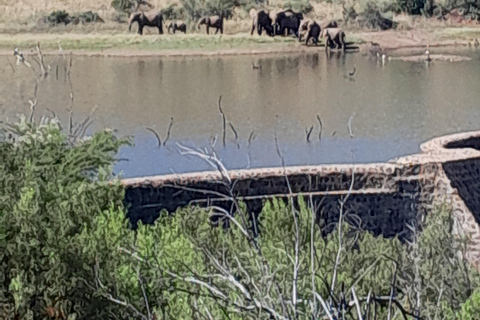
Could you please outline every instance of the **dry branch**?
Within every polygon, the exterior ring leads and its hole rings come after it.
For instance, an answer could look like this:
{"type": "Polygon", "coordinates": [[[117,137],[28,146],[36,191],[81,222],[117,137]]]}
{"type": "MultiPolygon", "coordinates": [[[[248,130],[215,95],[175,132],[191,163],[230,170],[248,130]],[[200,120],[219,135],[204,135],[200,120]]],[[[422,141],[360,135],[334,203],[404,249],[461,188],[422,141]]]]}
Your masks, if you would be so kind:
{"type": "Polygon", "coordinates": [[[149,127],[146,127],[146,129],[152,132],[155,136],[158,142],[158,148],[160,148],[162,144],[161,140],[157,132],[153,129],[149,127]]]}
{"type": "Polygon", "coordinates": [[[163,146],[165,146],[170,136],[171,129],[173,125],[173,117],[170,118],[170,123],[168,128],[166,137],[163,143],[163,146]]]}
{"type": "Polygon", "coordinates": [[[314,126],[313,125],[309,128],[311,129],[306,130],[308,129],[305,130],[306,134],[306,140],[309,144],[310,142],[310,136],[313,130],[314,126]]]}
{"type": "Polygon", "coordinates": [[[319,136],[319,141],[321,141],[321,137],[323,128],[323,123],[320,116],[317,113],[317,119],[319,123],[319,133],[318,138],[319,136]]]}
{"type": "Polygon", "coordinates": [[[222,97],[220,94],[218,101],[218,107],[220,114],[222,117],[222,121],[223,137],[222,142],[223,140],[223,145],[225,148],[226,144],[226,117],[223,111],[221,105],[222,97]]]}

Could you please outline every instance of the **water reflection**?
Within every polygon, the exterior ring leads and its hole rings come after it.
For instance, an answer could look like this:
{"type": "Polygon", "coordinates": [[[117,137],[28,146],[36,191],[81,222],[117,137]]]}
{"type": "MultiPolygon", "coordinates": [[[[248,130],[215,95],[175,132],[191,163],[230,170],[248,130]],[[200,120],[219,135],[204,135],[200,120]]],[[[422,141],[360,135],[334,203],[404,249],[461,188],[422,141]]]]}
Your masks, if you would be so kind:
{"type": "MultiPolygon", "coordinates": [[[[68,119],[69,91],[75,95],[74,113],[77,123],[89,114],[94,106],[98,105],[93,131],[106,126],[119,129],[122,135],[135,134],[136,147],[123,149],[120,156],[130,160],[116,166],[128,176],[193,171],[209,168],[201,161],[180,156],[175,146],[176,142],[199,147],[209,146],[211,138],[217,136],[216,150],[228,168],[261,167],[279,164],[273,137],[276,129],[279,146],[288,164],[351,162],[351,150],[355,150],[355,162],[383,161],[404,154],[418,151],[418,144],[434,136],[453,132],[478,129],[480,114],[477,103],[480,97],[477,85],[480,81],[480,65],[476,64],[477,55],[473,61],[454,64],[431,62],[428,67],[423,63],[388,61],[384,64],[370,57],[320,50],[312,54],[276,56],[186,59],[139,58],[141,59],[75,57],[69,83],[65,70],[68,60],[48,57],[47,61],[55,71],[58,65],[59,76],[48,77],[39,85],[37,95],[38,102],[37,113],[47,113],[47,108],[55,112],[65,124],[68,119]],[[221,94],[223,111],[238,134],[238,140],[228,125],[226,135],[227,145],[224,149],[221,144],[222,124],[217,103],[221,94]],[[152,127],[164,140],[171,116],[175,119],[167,148],[156,149],[156,138],[145,127],[152,127]],[[355,113],[352,127],[355,138],[350,140],[347,127],[348,119],[355,113]],[[318,114],[323,122],[322,140],[318,141],[318,114]],[[311,143],[307,143],[305,130],[312,126],[311,143]],[[253,130],[256,137],[248,147],[248,138],[253,130]],[[355,64],[357,71],[354,77],[347,76],[355,64]],[[252,64],[262,68],[253,69],[252,64]]],[[[2,117],[13,117],[18,112],[28,113],[28,99],[33,99],[35,82],[29,69],[15,66],[16,72],[0,73],[0,104],[2,117]]]]}

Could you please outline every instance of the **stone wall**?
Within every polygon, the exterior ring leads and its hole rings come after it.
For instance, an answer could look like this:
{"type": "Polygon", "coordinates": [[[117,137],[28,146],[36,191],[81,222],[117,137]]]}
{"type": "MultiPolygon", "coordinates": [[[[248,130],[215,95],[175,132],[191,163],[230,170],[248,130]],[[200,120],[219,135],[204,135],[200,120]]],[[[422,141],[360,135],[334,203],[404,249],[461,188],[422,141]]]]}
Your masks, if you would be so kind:
{"type": "Polygon", "coordinates": [[[123,180],[126,190],[125,200],[129,217],[134,226],[140,220],[146,223],[153,223],[163,209],[171,213],[180,207],[191,205],[215,205],[230,211],[233,207],[232,197],[246,203],[248,211],[255,217],[260,213],[265,202],[275,197],[287,199],[290,193],[295,196],[303,195],[307,201],[311,198],[317,210],[317,217],[326,232],[330,232],[338,221],[340,197],[349,196],[344,208],[347,221],[354,226],[388,237],[397,235],[402,239],[408,239],[412,233],[406,224],[412,225],[435,204],[446,202],[451,204],[456,222],[456,232],[466,234],[472,239],[467,259],[480,266],[480,151],[480,131],[436,138],[421,145],[422,153],[403,157],[384,163],[361,165],[333,165],[259,169],[228,171],[228,179],[217,172],[208,172],[140,178],[123,180]]]}

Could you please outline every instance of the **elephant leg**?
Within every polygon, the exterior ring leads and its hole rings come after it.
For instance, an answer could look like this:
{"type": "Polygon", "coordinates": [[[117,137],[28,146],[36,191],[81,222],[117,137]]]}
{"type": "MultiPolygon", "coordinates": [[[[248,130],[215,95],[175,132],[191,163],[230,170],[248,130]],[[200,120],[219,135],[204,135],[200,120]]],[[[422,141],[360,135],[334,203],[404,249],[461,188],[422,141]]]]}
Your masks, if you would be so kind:
{"type": "Polygon", "coordinates": [[[215,34],[218,34],[219,30],[219,26],[218,28],[217,26],[215,34]]]}
{"type": "Polygon", "coordinates": [[[141,35],[143,35],[143,28],[144,28],[143,24],[139,24],[138,34],[139,33],[141,35]]]}
{"type": "Polygon", "coordinates": [[[209,25],[206,26],[206,32],[208,36],[209,33],[209,25]]]}
{"type": "Polygon", "coordinates": [[[255,23],[253,23],[252,26],[251,33],[251,37],[253,35],[255,28],[255,23]]]}

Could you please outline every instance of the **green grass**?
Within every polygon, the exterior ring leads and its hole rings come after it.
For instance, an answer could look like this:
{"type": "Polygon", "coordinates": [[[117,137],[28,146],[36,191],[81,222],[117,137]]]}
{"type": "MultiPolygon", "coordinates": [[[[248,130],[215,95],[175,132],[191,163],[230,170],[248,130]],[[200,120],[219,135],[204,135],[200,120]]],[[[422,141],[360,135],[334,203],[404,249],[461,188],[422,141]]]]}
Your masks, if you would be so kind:
{"type": "Polygon", "coordinates": [[[291,45],[299,44],[296,39],[279,37],[274,38],[242,35],[225,35],[221,36],[217,35],[200,35],[196,34],[192,35],[143,35],[145,36],[120,34],[115,35],[97,34],[80,35],[78,34],[24,34],[13,37],[5,35],[0,35],[0,49],[10,49],[14,47],[20,47],[26,49],[35,47],[38,40],[44,50],[55,50],[59,48],[58,46],[59,42],[64,50],[94,50],[117,49],[158,50],[186,50],[201,49],[210,50],[244,48],[252,48],[291,45]]]}
{"type": "MultiPolygon", "coordinates": [[[[15,47],[19,47],[25,51],[29,49],[34,49],[38,40],[43,50],[58,50],[60,44],[64,50],[80,50],[97,51],[109,49],[136,50],[148,51],[169,50],[203,50],[208,51],[238,49],[254,49],[282,47],[294,47],[300,45],[297,38],[289,37],[277,37],[273,38],[265,36],[250,36],[249,34],[223,35],[187,34],[171,35],[141,35],[124,33],[112,34],[101,33],[91,34],[76,34],[72,33],[54,34],[45,33],[39,34],[28,34],[24,33],[13,36],[4,34],[0,34],[0,50],[9,50],[15,47]]],[[[347,37],[347,41],[357,43],[361,43],[363,40],[353,35],[347,37]]]]}

